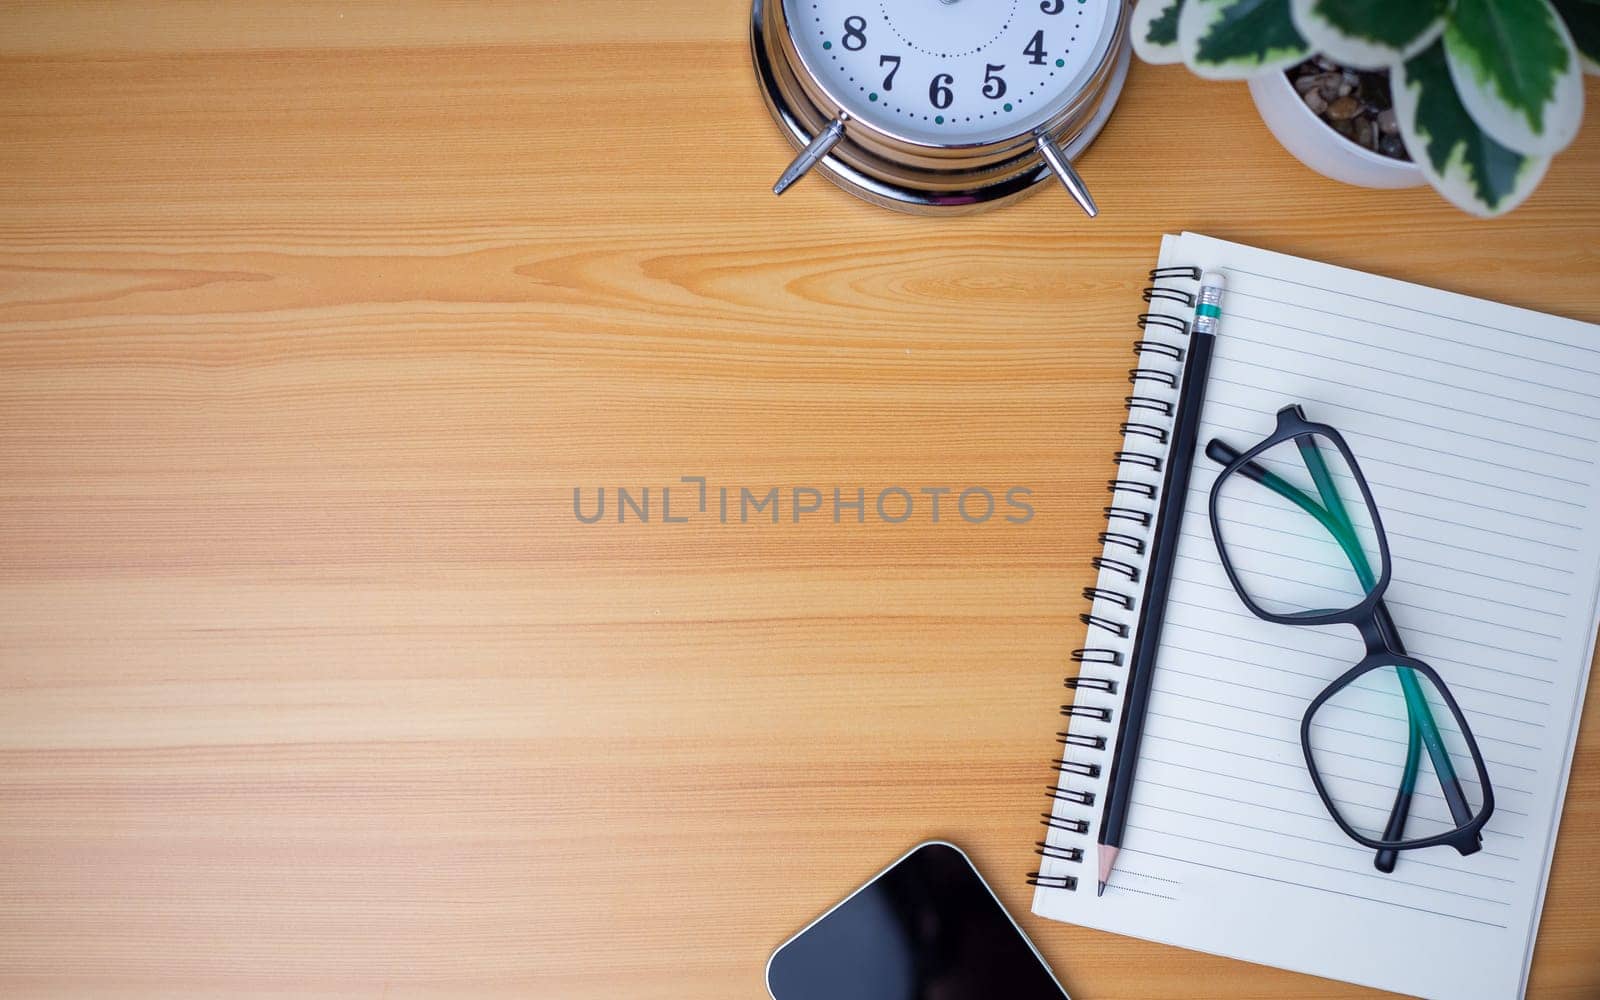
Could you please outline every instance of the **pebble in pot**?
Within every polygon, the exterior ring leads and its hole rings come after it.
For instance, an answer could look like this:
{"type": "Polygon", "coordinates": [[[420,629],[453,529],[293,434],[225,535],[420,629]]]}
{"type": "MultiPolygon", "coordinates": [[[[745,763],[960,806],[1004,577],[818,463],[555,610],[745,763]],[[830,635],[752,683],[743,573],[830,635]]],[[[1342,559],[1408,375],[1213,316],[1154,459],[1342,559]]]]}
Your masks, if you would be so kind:
{"type": "Polygon", "coordinates": [[[1285,71],[1307,107],[1339,134],[1362,147],[1385,156],[1400,160],[1410,160],[1399,134],[1387,70],[1363,71],[1343,68],[1320,55],[1285,71]]]}

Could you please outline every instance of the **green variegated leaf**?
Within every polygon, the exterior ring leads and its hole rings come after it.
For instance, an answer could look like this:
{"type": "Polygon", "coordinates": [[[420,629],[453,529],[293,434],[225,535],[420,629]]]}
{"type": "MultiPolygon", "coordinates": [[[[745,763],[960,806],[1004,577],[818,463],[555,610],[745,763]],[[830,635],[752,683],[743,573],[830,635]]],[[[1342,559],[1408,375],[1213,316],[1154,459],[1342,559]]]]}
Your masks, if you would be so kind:
{"type": "Polygon", "coordinates": [[[1477,125],[1502,145],[1529,155],[1554,155],[1573,141],[1581,123],[1584,96],[1578,57],[1566,27],[1547,0],[1458,0],[1442,39],[1449,70],[1461,101],[1477,125]]]}
{"type": "Polygon", "coordinates": [[[1306,58],[1312,50],[1296,28],[1290,13],[1289,0],[1185,0],[1178,21],[1178,44],[1185,62],[1196,75],[1214,79],[1241,79],[1286,68],[1306,58]]]}
{"type": "Polygon", "coordinates": [[[1139,0],[1132,16],[1130,31],[1134,49],[1141,59],[1150,63],[1173,63],[1181,61],[1181,53],[1177,44],[1177,30],[1179,15],[1185,0],[1139,0]]]}
{"type": "Polygon", "coordinates": [[[1548,166],[1549,157],[1524,155],[1505,147],[1483,132],[1469,115],[1456,90],[1442,42],[1436,42],[1421,53],[1393,67],[1391,83],[1396,113],[1405,145],[1431,184],[1449,201],[1468,212],[1484,216],[1499,215],[1519,205],[1538,184],[1548,166]]]}
{"type": "Polygon", "coordinates": [[[1430,44],[1444,29],[1452,0],[1291,0],[1291,12],[1297,28],[1316,51],[1345,66],[1372,69],[1385,68],[1397,60],[1410,57],[1430,44]]]}
{"type": "Polygon", "coordinates": [[[1600,0],[1554,0],[1555,6],[1561,15],[1578,50],[1585,70],[1592,74],[1600,74],[1600,0]]]}

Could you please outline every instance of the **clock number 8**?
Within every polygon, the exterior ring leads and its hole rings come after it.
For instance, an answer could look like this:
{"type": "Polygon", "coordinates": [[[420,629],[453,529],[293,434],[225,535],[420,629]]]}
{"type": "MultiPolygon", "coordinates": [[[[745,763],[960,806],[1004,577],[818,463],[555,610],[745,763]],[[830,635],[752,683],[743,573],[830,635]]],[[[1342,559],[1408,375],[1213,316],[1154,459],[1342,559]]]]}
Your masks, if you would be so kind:
{"type": "Polygon", "coordinates": [[[842,41],[844,48],[851,51],[858,51],[864,48],[867,40],[865,35],[866,21],[864,17],[857,15],[846,17],[844,24],[845,32],[842,41]]]}

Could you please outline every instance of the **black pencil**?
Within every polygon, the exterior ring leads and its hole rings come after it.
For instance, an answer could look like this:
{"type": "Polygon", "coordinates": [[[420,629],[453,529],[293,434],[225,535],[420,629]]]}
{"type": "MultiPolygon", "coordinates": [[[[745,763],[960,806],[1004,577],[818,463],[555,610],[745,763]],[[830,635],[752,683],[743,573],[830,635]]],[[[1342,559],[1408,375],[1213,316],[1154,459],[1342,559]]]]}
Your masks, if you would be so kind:
{"type": "Polygon", "coordinates": [[[1103,895],[1123,839],[1172,572],[1179,539],[1198,434],[1221,299],[1226,284],[1221,275],[1207,272],[1202,278],[1163,481],[1151,552],[1126,681],[1127,697],[1121,713],[1098,841],[1098,895],[1103,895]]]}

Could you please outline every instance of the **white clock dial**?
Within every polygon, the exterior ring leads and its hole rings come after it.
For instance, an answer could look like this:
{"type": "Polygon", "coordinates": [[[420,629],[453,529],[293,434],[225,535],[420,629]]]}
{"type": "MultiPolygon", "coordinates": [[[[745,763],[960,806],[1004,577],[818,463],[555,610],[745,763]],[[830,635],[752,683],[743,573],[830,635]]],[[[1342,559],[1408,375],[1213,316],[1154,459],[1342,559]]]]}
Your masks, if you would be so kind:
{"type": "Polygon", "coordinates": [[[1120,0],[782,0],[795,46],[811,74],[847,113],[881,131],[917,143],[939,146],[985,143],[1031,131],[1052,117],[1082,89],[1113,42],[1120,0]]]}

